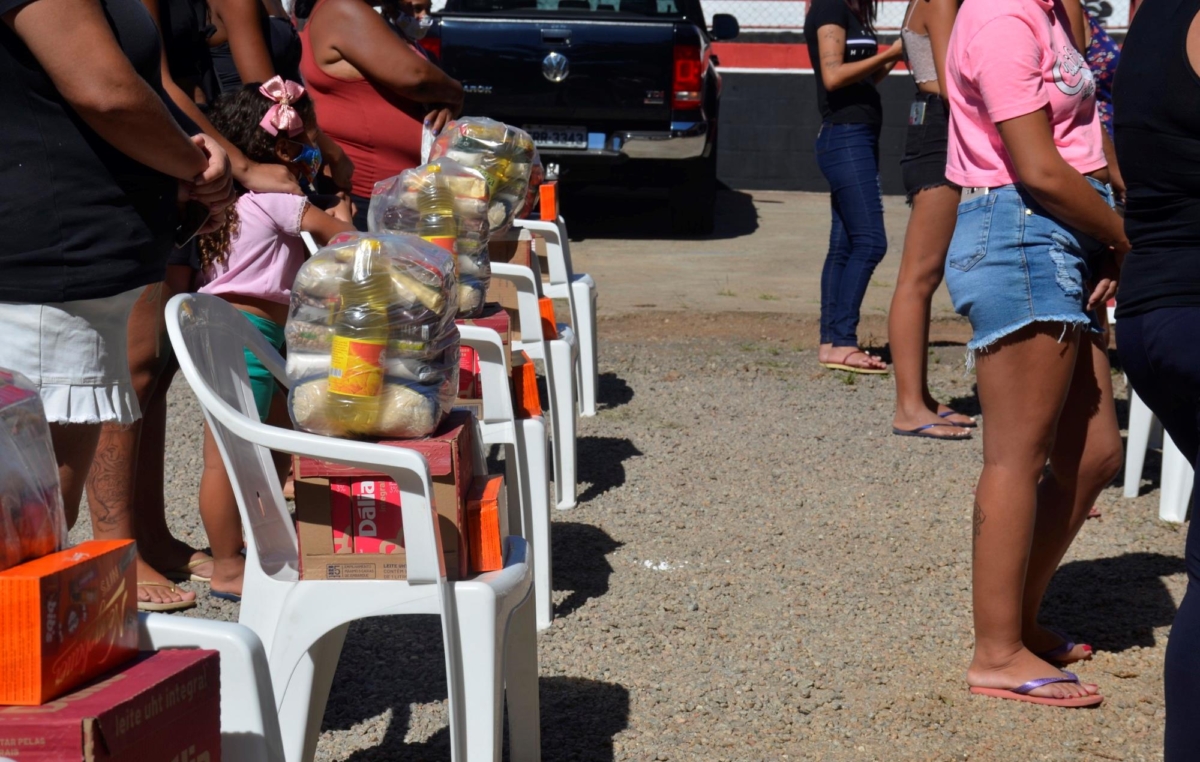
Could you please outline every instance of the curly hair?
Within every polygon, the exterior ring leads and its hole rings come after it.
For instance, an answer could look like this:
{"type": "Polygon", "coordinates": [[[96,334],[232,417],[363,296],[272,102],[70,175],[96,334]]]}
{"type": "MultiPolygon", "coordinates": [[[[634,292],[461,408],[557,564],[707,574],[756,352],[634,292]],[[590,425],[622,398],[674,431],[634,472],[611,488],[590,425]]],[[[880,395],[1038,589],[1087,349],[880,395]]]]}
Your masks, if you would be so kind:
{"type": "MultiPolygon", "coordinates": [[[[280,164],[276,151],[278,137],[261,128],[260,123],[274,102],[259,92],[261,83],[247,83],[239,90],[222,95],[210,110],[208,116],[216,130],[246,155],[252,161],[265,164],[280,164]]],[[[203,270],[227,258],[231,241],[237,232],[239,222],[235,205],[227,209],[225,223],[216,231],[199,237],[200,262],[203,270]]],[[[312,100],[306,94],[292,104],[306,125],[314,125],[314,110],[312,100]]]]}

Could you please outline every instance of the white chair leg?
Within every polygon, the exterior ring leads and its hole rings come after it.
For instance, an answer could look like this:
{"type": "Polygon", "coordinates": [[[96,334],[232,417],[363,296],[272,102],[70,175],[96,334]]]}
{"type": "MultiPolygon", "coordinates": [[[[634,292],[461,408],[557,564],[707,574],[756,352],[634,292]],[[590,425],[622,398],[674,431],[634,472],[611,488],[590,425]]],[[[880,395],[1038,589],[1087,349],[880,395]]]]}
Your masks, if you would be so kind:
{"type": "Polygon", "coordinates": [[[497,601],[492,591],[481,585],[459,584],[454,586],[453,596],[457,615],[459,647],[463,679],[466,740],[464,759],[470,762],[500,762],[502,745],[503,647],[507,622],[502,619],[497,622],[497,601]]]}
{"type": "Polygon", "coordinates": [[[577,314],[572,317],[577,321],[576,334],[578,338],[581,366],[580,405],[581,416],[590,417],[596,415],[598,384],[598,370],[595,290],[586,281],[578,280],[569,285],[574,297],[573,301],[577,314]]]}
{"type": "Polygon", "coordinates": [[[547,382],[556,386],[554,415],[557,419],[553,432],[560,437],[553,443],[558,462],[556,473],[557,508],[563,510],[576,507],[576,409],[573,374],[574,362],[570,345],[562,341],[550,341],[550,362],[555,366],[553,376],[548,376],[547,382]]]}
{"type": "Polygon", "coordinates": [[[1125,465],[1124,498],[1134,498],[1138,496],[1146,451],[1148,447],[1153,423],[1155,419],[1150,409],[1129,385],[1129,418],[1125,465]]]}
{"type": "Polygon", "coordinates": [[[548,461],[544,420],[540,418],[517,420],[515,428],[518,445],[522,453],[519,479],[523,485],[528,485],[529,505],[525,512],[529,534],[523,535],[532,547],[537,630],[549,629],[553,619],[551,534],[548,461]]]}
{"type": "Polygon", "coordinates": [[[1164,435],[1162,470],[1160,482],[1160,518],[1167,522],[1181,523],[1186,520],[1191,498],[1194,476],[1193,468],[1168,435],[1164,435]]]}
{"type": "Polygon", "coordinates": [[[310,762],[314,757],[321,724],[338,661],[349,625],[345,624],[332,629],[320,638],[297,661],[293,655],[286,653],[272,654],[271,667],[281,728],[285,734],[283,740],[287,762],[310,762]]]}
{"type": "Polygon", "coordinates": [[[534,625],[534,612],[533,601],[527,601],[514,611],[509,624],[504,675],[508,713],[510,761],[515,762],[540,762],[540,707],[538,673],[537,638],[534,625]]]}
{"type": "Polygon", "coordinates": [[[228,762],[284,762],[284,752],[267,657],[260,640],[249,628],[233,623],[155,614],[139,614],[139,649],[156,650],[170,648],[199,648],[217,650],[220,655],[222,759],[228,762]]]}

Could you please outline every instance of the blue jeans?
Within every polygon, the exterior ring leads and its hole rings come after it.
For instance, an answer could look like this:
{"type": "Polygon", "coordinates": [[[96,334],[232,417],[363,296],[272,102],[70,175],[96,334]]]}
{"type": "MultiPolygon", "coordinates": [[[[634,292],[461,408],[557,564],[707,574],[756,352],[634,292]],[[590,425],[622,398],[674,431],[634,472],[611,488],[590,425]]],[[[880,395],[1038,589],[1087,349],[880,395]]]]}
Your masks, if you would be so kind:
{"type": "Polygon", "coordinates": [[[834,124],[827,122],[822,125],[814,148],[818,165],[831,187],[831,227],[829,249],[822,273],[820,343],[838,346],[858,346],[857,332],[861,305],[872,275],[887,250],[879,175],[878,128],[863,124],[834,124]]]}
{"type": "MultiPolygon", "coordinates": [[[[1157,308],[1140,315],[1119,317],[1115,327],[1120,357],[1133,388],[1158,418],[1182,454],[1194,465],[1200,465],[1200,358],[1195,349],[1200,343],[1200,307],[1157,308]]],[[[1200,743],[1200,669],[1200,522],[1194,514],[1197,484],[1193,488],[1193,515],[1188,531],[1185,550],[1187,589],[1172,626],[1165,655],[1164,676],[1166,707],[1165,762],[1183,762],[1195,759],[1200,743]]]]}

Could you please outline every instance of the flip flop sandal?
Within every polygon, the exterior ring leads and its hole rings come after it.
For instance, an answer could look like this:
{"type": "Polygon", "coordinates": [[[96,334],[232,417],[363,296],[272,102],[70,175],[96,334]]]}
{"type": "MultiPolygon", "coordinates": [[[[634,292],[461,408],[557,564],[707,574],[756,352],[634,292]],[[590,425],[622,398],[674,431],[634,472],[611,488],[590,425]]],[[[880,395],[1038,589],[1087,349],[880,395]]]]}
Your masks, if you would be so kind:
{"type": "Polygon", "coordinates": [[[193,560],[182,566],[164,572],[164,576],[168,579],[175,582],[185,582],[190,581],[207,583],[211,581],[210,577],[201,576],[193,571],[196,567],[206,564],[214,563],[211,557],[205,556],[205,557],[193,560]]]}
{"type": "Polygon", "coordinates": [[[1074,674],[1064,671],[1061,677],[1050,677],[1032,680],[1010,690],[970,686],[970,694],[1066,708],[1079,708],[1095,706],[1103,703],[1104,698],[1100,695],[1092,695],[1070,698],[1053,698],[1029,695],[1032,691],[1044,686],[1056,683],[1080,683],[1079,678],[1074,674]]]}
{"type": "Polygon", "coordinates": [[[965,428],[951,423],[933,423],[920,426],[914,429],[908,430],[893,427],[892,431],[894,435],[901,436],[934,439],[934,440],[957,441],[966,441],[972,439],[971,435],[968,431],[965,436],[940,436],[935,434],[929,433],[929,430],[938,427],[951,427],[955,429],[962,430],[965,428]]]}
{"type": "MultiPolygon", "coordinates": [[[[972,420],[968,423],[946,421],[951,425],[957,426],[961,428],[977,428],[978,425],[976,421],[972,420]]],[[[953,415],[962,415],[956,411],[951,410],[942,413],[938,413],[938,417],[945,419],[953,415]]]]}
{"type": "Polygon", "coordinates": [[[1052,649],[1036,654],[1041,659],[1056,666],[1063,666],[1081,661],[1087,661],[1093,658],[1094,648],[1088,644],[1076,644],[1067,636],[1057,630],[1051,629],[1050,631],[1063,638],[1064,642],[1052,649]],[[1067,661],[1062,658],[1073,651],[1078,646],[1086,650],[1086,656],[1081,658],[1067,661]]]}
{"type": "MultiPolygon", "coordinates": [[[[198,604],[194,597],[192,600],[178,601],[167,603],[159,603],[137,600],[137,606],[139,611],[160,613],[181,611],[192,608],[198,604]]],[[[173,593],[181,592],[175,585],[153,582],[136,582],[137,588],[150,587],[166,588],[173,593]]]]}
{"type": "Polygon", "coordinates": [[[841,362],[836,363],[830,362],[821,362],[818,364],[827,369],[845,371],[858,374],[873,375],[885,375],[889,373],[889,369],[884,369],[868,368],[848,365],[844,362],[858,353],[870,358],[871,356],[863,350],[857,350],[846,355],[841,362]]]}
{"type": "Polygon", "coordinates": [[[210,589],[209,593],[210,597],[219,599],[235,603],[240,603],[242,599],[241,595],[212,590],[210,589]]]}
{"type": "Polygon", "coordinates": [[[1102,517],[1102,513],[1096,506],[1092,506],[1086,518],[1089,519],[1098,518],[1102,517]]]}

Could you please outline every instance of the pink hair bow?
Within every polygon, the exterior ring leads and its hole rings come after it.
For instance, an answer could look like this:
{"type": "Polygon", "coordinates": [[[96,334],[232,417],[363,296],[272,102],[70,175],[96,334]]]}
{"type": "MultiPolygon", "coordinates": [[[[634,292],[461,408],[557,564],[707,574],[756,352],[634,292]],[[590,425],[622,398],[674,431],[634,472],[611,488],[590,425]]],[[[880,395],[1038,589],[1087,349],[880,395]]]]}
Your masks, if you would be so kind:
{"type": "Polygon", "coordinates": [[[303,120],[291,104],[299,100],[306,93],[302,85],[276,75],[258,88],[261,94],[274,102],[259,124],[263,129],[273,135],[278,135],[281,130],[286,131],[289,136],[296,136],[304,130],[303,120]]]}

